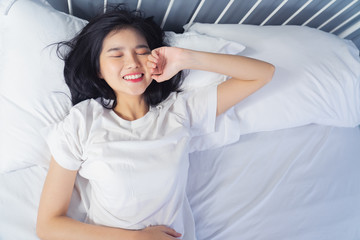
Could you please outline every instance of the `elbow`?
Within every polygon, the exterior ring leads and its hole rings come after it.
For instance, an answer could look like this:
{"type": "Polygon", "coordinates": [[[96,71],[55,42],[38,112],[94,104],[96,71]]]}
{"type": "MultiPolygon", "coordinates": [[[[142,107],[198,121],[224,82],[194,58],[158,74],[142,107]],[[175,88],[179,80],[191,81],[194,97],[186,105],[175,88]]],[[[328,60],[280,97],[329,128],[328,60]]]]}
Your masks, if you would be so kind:
{"type": "Polygon", "coordinates": [[[265,78],[265,83],[266,83],[270,82],[273,78],[275,72],[275,68],[276,69],[274,65],[269,63],[268,66],[267,76],[265,78]]]}
{"type": "Polygon", "coordinates": [[[43,240],[46,239],[45,235],[46,235],[44,231],[44,228],[41,223],[40,225],[38,221],[37,223],[36,228],[36,233],[39,238],[39,239],[43,240]]]}
{"type": "Polygon", "coordinates": [[[39,221],[38,219],[36,226],[36,233],[39,238],[39,239],[43,240],[48,239],[48,233],[47,233],[49,228],[48,227],[46,224],[46,221],[39,221]]]}

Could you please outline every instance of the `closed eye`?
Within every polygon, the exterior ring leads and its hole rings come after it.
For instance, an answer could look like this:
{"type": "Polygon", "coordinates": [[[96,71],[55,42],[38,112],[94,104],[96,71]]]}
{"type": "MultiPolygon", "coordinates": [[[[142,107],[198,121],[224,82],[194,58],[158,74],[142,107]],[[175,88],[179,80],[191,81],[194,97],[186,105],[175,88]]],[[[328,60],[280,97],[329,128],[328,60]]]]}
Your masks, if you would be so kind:
{"type": "Polygon", "coordinates": [[[136,54],[141,55],[148,55],[152,52],[151,51],[147,45],[140,45],[136,46],[136,54]]]}
{"type": "Polygon", "coordinates": [[[141,55],[148,55],[152,52],[148,51],[145,51],[147,52],[139,52],[136,54],[141,55]]]}

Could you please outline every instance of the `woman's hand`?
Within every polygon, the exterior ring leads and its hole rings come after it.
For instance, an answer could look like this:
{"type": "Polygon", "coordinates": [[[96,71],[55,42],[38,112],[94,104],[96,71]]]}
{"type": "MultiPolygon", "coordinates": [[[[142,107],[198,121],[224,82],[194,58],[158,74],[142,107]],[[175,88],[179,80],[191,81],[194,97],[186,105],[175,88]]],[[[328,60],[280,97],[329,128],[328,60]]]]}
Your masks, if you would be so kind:
{"type": "Polygon", "coordinates": [[[159,47],[161,48],[154,49],[148,57],[147,65],[150,69],[152,76],[152,78],[158,82],[162,82],[168,80],[176,74],[183,69],[182,66],[183,65],[181,60],[184,53],[184,49],[172,47],[159,47]]]}
{"type": "Polygon", "coordinates": [[[139,231],[140,235],[137,239],[144,240],[153,240],[151,239],[158,240],[162,240],[179,239],[180,236],[181,238],[181,234],[177,232],[173,229],[166,226],[160,225],[156,226],[150,226],[146,228],[139,231]]]}

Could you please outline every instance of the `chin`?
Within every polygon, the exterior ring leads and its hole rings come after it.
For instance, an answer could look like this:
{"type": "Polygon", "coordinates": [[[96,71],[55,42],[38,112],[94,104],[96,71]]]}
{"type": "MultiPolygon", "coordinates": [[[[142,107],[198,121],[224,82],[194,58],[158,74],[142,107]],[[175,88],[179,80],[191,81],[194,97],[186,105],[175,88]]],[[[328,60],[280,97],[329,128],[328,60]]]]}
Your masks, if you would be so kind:
{"type": "Polygon", "coordinates": [[[136,90],[129,92],[129,95],[136,96],[142,96],[145,92],[146,89],[142,89],[144,90],[136,90]]]}

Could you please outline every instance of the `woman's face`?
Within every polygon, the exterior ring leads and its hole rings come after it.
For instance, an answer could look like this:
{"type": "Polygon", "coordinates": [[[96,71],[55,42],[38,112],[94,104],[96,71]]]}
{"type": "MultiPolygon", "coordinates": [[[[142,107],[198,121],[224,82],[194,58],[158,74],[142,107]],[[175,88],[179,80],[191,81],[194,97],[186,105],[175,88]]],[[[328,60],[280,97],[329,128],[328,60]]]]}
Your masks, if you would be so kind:
{"type": "Polygon", "coordinates": [[[108,34],[103,41],[102,50],[100,54],[100,72],[99,76],[104,79],[115,92],[118,98],[129,96],[142,96],[146,89],[150,84],[152,80],[150,71],[146,64],[147,64],[147,58],[151,51],[145,38],[137,31],[131,28],[127,28],[121,30],[113,31],[108,34]]]}

